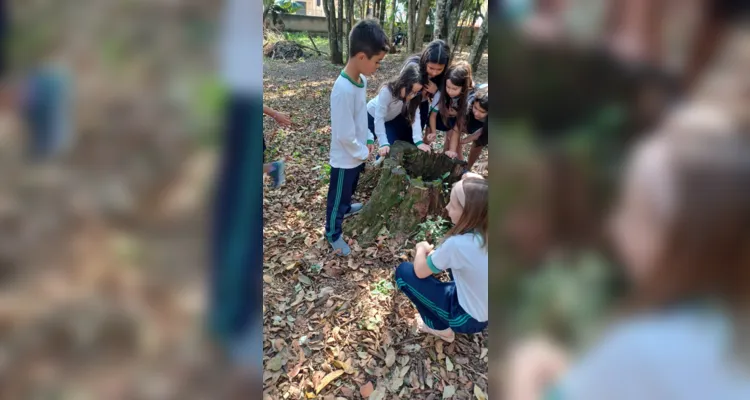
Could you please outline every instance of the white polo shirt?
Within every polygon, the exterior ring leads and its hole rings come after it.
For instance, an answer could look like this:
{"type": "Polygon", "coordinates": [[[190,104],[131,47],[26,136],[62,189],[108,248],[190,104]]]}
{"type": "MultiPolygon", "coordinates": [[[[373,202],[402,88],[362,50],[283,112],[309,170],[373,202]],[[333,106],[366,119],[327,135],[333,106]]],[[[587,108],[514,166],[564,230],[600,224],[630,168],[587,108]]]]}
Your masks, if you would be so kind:
{"type": "Polygon", "coordinates": [[[459,305],[473,318],[479,322],[484,322],[488,320],[488,253],[487,248],[482,246],[483,239],[479,235],[472,233],[453,236],[449,238],[427,257],[428,266],[435,273],[449,269],[451,270],[455,282],[459,305]]]}

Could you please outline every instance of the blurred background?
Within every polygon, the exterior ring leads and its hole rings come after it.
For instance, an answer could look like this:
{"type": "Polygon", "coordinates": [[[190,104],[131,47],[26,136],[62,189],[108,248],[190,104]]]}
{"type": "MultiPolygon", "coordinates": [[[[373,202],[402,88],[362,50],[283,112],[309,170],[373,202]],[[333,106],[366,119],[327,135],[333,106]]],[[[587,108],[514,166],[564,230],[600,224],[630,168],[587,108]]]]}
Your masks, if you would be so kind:
{"type": "Polygon", "coordinates": [[[493,55],[489,70],[495,92],[500,91],[500,106],[493,107],[491,120],[494,154],[489,166],[493,171],[492,230],[504,247],[492,252],[491,279],[493,375],[498,388],[508,346],[520,339],[543,334],[563,344],[573,355],[589,347],[618,310],[628,288],[618,259],[614,256],[605,226],[620,182],[622,162],[637,139],[649,133],[673,107],[686,102],[711,102],[730,112],[737,122],[746,123],[750,89],[747,78],[749,45],[747,2],[701,1],[506,0],[493,2],[490,9],[494,23],[489,44],[493,55]]]}
{"type": "Polygon", "coordinates": [[[0,2],[6,35],[0,123],[0,399],[218,398],[225,368],[203,337],[203,312],[206,287],[207,210],[218,143],[218,111],[224,96],[215,74],[214,32],[221,2],[205,1],[37,0],[8,0],[0,2]]]}

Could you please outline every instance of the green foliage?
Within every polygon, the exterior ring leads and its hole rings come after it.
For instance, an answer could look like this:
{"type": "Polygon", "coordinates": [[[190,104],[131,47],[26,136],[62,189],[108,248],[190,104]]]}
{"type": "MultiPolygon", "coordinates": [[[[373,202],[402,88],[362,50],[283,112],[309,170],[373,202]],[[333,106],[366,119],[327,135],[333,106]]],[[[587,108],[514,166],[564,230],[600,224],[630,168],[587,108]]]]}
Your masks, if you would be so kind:
{"type": "Polygon", "coordinates": [[[443,237],[449,229],[450,225],[448,221],[440,216],[434,217],[429,215],[423,223],[419,224],[418,232],[415,237],[415,240],[419,242],[424,241],[428,241],[432,243],[443,237]]]}
{"type": "Polygon", "coordinates": [[[373,296],[381,297],[385,297],[389,295],[394,289],[393,283],[389,280],[385,279],[381,279],[373,285],[371,292],[373,296]]]}
{"type": "Polygon", "coordinates": [[[271,17],[273,23],[276,24],[280,18],[282,14],[293,14],[297,12],[301,7],[297,2],[290,0],[276,0],[274,3],[274,0],[264,0],[264,15],[267,17],[271,17]]]}
{"type": "Polygon", "coordinates": [[[320,273],[322,269],[322,266],[319,264],[315,264],[310,267],[310,271],[316,275],[320,273]]]}
{"type": "Polygon", "coordinates": [[[553,257],[533,272],[526,275],[517,282],[521,307],[514,311],[515,317],[513,323],[518,335],[526,335],[541,332],[551,333],[557,338],[576,348],[590,344],[597,336],[614,297],[613,287],[615,276],[613,267],[597,254],[593,252],[569,257],[553,257]]]}
{"type": "Polygon", "coordinates": [[[330,181],[331,170],[331,166],[327,163],[320,167],[315,167],[320,170],[318,179],[322,181],[323,183],[328,184],[330,181]]]}
{"type": "Polygon", "coordinates": [[[283,13],[291,14],[295,13],[302,8],[298,2],[290,0],[277,0],[274,6],[275,9],[280,11],[283,13]]]}

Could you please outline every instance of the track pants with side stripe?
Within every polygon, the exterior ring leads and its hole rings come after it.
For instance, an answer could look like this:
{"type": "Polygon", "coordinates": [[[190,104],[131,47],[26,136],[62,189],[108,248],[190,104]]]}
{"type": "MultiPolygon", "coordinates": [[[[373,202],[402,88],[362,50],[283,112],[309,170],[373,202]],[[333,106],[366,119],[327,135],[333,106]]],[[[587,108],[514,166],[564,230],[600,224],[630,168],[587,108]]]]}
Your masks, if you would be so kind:
{"type": "Polygon", "coordinates": [[[263,130],[262,119],[262,102],[259,95],[231,94],[226,108],[225,134],[217,181],[216,198],[213,207],[212,262],[208,316],[208,326],[213,336],[248,362],[254,362],[259,366],[262,361],[262,344],[258,337],[262,337],[262,297],[263,233],[262,209],[263,193],[262,154],[261,139],[263,130]]]}
{"type": "Polygon", "coordinates": [[[342,233],[341,227],[345,214],[349,212],[351,205],[352,196],[356,189],[360,175],[364,170],[366,164],[363,163],[357,167],[349,169],[339,168],[331,168],[331,174],[327,202],[325,231],[327,240],[332,243],[339,239],[342,233]]]}
{"type": "Polygon", "coordinates": [[[442,282],[432,275],[422,280],[415,275],[413,263],[404,262],[398,266],[394,273],[397,286],[414,304],[427,326],[436,330],[444,330],[450,327],[454,332],[468,334],[481,332],[487,327],[488,321],[480,322],[476,320],[463,310],[458,301],[455,282],[442,282]]]}

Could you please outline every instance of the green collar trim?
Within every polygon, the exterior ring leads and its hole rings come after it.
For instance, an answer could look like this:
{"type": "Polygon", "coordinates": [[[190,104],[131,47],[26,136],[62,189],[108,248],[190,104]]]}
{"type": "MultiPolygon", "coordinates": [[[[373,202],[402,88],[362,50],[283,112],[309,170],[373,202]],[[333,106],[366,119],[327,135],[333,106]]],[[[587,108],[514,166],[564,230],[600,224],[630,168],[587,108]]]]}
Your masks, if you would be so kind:
{"type": "Polygon", "coordinates": [[[358,83],[347,74],[346,73],[346,72],[342,70],[340,75],[345,78],[357,87],[362,88],[364,88],[364,82],[358,83]]]}

